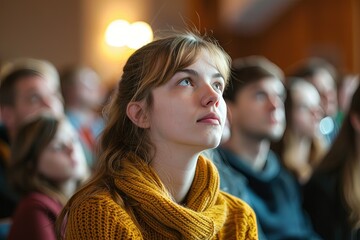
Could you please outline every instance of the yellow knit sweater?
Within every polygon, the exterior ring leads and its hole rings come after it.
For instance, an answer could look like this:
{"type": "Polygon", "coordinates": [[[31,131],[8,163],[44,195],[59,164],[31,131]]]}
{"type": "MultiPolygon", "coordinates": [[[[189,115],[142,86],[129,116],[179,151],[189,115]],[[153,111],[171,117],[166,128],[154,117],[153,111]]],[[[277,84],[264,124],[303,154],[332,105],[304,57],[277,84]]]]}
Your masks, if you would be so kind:
{"type": "Polygon", "coordinates": [[[119,178],[115,180],[115,184],[123,197],[127,206],[133,214],[129,214],[129,210],[121,206],[114,201],[109,192],[104,191],[94,196],[86,196],[80,205],[72,207],[69,214],[65,234],[66,239],[169,239],[224,239],[228,240],[235,239],[258,239],[255,215],[252,209],[243,201],[219,190],[219,177],[216,169],[210,161],[200,156],[198,162],[195,177],[191,188],[183,205],[178,204],[172,200],[154,171],[148,166],[135,159],[124,161],[124,170],[119,178]]]}

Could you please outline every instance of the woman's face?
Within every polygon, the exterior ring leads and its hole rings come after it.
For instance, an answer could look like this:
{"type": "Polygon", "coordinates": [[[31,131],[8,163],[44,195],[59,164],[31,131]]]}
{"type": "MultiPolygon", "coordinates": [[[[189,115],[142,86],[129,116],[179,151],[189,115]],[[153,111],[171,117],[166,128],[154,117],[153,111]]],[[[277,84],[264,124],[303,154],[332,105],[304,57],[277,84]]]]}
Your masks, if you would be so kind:
{"type": "Polygon", "coordinates": [[[291,92],[293,104],[292,119],[292,124],[294,132],[302,136],[310,137],[311,138],[317,134],[319,130],[318,126],[323,114],[322,110],[320,106],[321,101],[320,96],[318,92],[314,86],[304,81],[305,82],[298,82],[292,87],[291,92]]]}
{"type": "Polygon", "coordinates": [[[82,179],[86,174],[87,170],[85,156],[77,135],[76,130],[71,126],[69,122],[64,120],[60,122],[60,123],[56,133],[53,139],[40,155],[39,160],[38,166],[38,170],[41,174],[50,179],[57,182],[61,182],[66,181],[72,179],[82,179]]]}
{"type": "Polygon", "coordinates": [[[150,111],[149,120],[149,132],[151,140],[155,145],[162,145],[191,148],[197,151],[215,147],[219,144],[222,134],[226,119],[226,105],[222,96],[225,83],[222,76],[216,67],[213,60],[206,51],[202,52],[193,64],[180,70],[165,84],[156,88],[152,91],[153,105],[150,111]]]}

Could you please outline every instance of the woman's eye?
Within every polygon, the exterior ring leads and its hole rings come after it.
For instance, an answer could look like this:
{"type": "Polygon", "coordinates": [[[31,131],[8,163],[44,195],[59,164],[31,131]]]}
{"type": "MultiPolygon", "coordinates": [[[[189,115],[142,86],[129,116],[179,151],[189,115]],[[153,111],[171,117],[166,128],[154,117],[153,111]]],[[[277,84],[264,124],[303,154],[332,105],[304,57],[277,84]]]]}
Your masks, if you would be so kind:
{"type": "Polygon", "coordinates": [[[181,80],[179,83],[180,86],[191,86],[192,84],[190,80],[191,79],[186,78],[186,79],[181,80]]]}
{"type": "Polygon", "coordinates": [[[266,97],[266,96],[265,92],[257,92],[255,95],[256,99],[261,100],[265,99],[266,97]]]}
{"type": "Polygon", "coordinates": [[[214,86],[216,89],[221,91],[222,92],[224,88],[222,83],[220,82],[216,82],[215,81],[214,86]]]}
{"type": "Polygon", "coordinates": [[[37,103],[40,102],[40,98],[41,99],[39,95],[31,95],[29,98],[29,102],[33,103],[37,103]]]}
{"type": "Polygon", "coordinates": [[[66,147],[64,143],[55,143],[50,145],[50,149],[55,152],[59,152],[63,151],[66,147]]]}

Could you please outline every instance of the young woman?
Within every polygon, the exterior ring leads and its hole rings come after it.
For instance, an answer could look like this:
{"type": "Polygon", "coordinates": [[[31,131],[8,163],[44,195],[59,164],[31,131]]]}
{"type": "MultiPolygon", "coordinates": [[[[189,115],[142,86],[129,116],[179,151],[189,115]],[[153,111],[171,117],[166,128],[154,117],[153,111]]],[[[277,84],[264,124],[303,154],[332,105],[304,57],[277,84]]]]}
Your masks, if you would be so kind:
{"type": "Polygon", "coordinates": [[[342,239],[340,240],[360,239],[360,87],[357,87],[352,99],[349,109],[339,133],[333,144],[304,190],[304,205],[311,218],[315,228],[324,239],[342,239]]]}
{"type": "Polygon", "coordinates": [[[12,219],[12,223],[8,239],[11,240],[19,239],[56,240],[55,227],[55,221],[67,200],[75,191],[79,184],[87,175],[87,171],[85,157],[75,130],[66,120],[57,118],[48,114],[41,114],[28,120],[20,129],[12,146],[11,157],[11,165],[9,171],[9,176],[15,190],[19,192],[21,199],[12,219]]]}
{"type": "Polygon", "coordinates": [[[318,164],[324,155],[326,150],[326,142],[324,137],[320,134],[319,127],[319,123],[323,115],[320,105],[320,96],[316,88],[310,83],[300,78],[290,78],[288,81],[288,86],[287,97],[285,101],[286,125],[287,125],[282,139],[278,142],[273,143],[272,148],[280,157],[284,165],[289,171],[293,173],[298,180],[300,184],[304,184],[308,181],[312,174],[314,169],[318,164]]]}
{"type": "Polygon", "coordinates": [[[229,57],[215,42],[192,33],[172,35],[152,42],[136,51],[128,60],[123,70],[123,74],[117,89],[107,110],[107,122],[101,140],[101,151],[96,173],[89,183],[71,198],[60,217],[58,229],[64,229],[64,239],[257,239],[256,221],[252,209],[242,201],[219,190],[219,178],[217,170],[211,162],[200,154],[203,150],[215,147],[219,144],[226,118],[226,106],[222,95],[229,76],[229,57]]]}

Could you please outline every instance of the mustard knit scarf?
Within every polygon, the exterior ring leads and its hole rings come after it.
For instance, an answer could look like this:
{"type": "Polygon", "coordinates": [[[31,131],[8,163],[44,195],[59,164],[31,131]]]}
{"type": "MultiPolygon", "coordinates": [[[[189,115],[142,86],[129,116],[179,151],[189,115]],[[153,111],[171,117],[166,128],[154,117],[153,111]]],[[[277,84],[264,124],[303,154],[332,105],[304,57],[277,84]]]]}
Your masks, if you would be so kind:
{"type": "Polygon", "coordinates": [[[115,181],[116,186],[125,196],[127,202],[130,202],[136,219],[140,226],[144,239],[177,239],[181,238],[190,239],[212,239],[225,223],[227,214],[227,209],[224,198],[219,193],[219,177],[216,169],[211,162],[200,156],[198,160],[196,172],[193,183],[183,206],[173,201],[158,177],[151,167],[139,160],[134,156],[124,161],[124,167],[121,174],[121,178],[115,181]]]}

